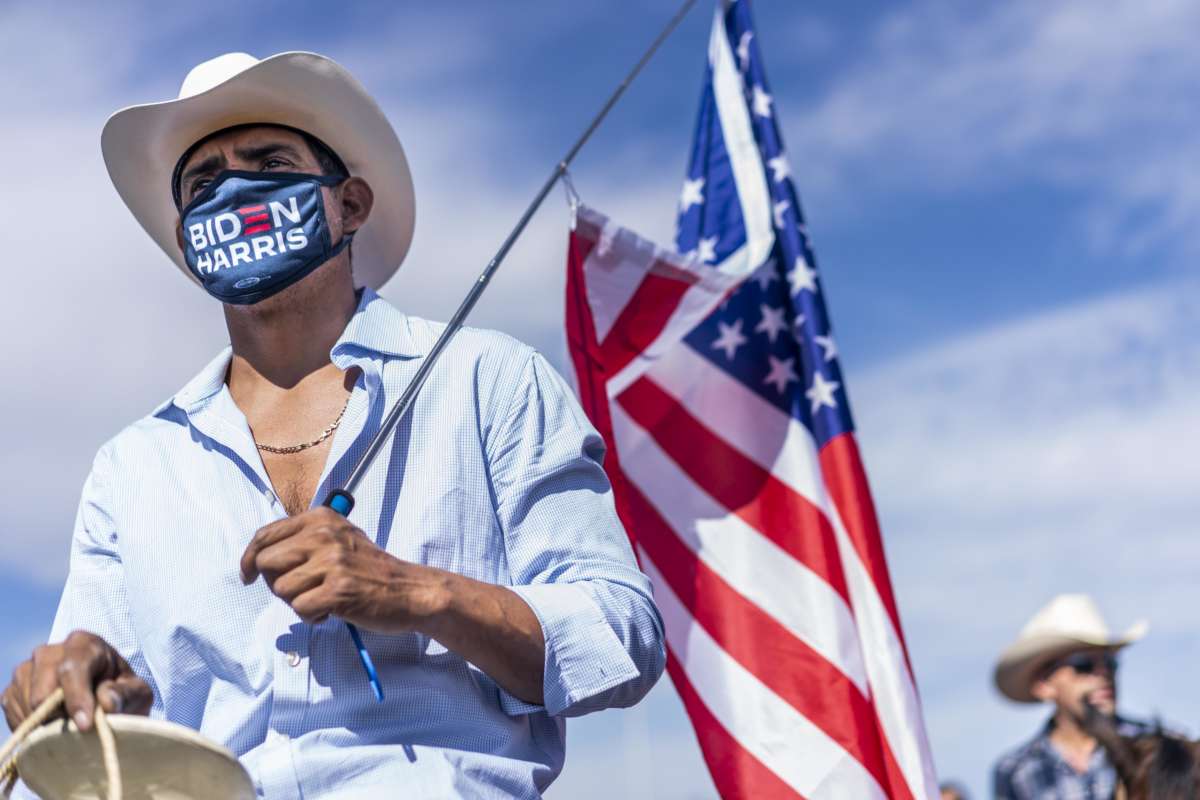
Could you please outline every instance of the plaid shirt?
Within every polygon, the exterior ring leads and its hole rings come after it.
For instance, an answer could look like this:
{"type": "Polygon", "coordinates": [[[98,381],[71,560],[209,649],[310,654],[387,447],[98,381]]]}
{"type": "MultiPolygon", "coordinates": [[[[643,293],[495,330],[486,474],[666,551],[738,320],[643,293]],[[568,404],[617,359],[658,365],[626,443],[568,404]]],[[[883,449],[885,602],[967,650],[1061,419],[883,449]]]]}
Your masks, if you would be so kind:
{"type": "MultiPolygon", "coordinates": [[[[1002,757],[996,764],[993,774],[993,790],[995,800],[1111,800],[1114,796],[1117,784],[1116,772],[1102,747],[1097,746],[1091,755],[1086,771],[1080,773],[1066,761],[1049,739],[1054,724],[1051,719],[1035,738],[1002,757]]],[[[1118,732],[1123,736],[1134,736],[1152,732],[1151,726],[1121,718],[1118,724],[1118,732]]]]}

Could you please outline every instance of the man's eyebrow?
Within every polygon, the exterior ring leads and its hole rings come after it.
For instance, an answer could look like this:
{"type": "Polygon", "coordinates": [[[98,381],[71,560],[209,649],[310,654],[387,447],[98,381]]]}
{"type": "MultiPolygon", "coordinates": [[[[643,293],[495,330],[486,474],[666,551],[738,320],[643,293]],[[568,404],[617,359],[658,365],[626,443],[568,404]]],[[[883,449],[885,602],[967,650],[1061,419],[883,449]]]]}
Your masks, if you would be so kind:
{"type": "Polygon", "coordinates": [[[224,158],[215,153],[187,170],[181,177],[180,182],[181,183],[195,176],[206,173],[213,172],[220,168],[224,158]]]}
{"type": "Polygon", "coordinates": [[[271,143],[260,146],[234,149],[240,160],[249,161],[257,161],[272,155],[286,155],[297,161],[303,160],[300,152],[288,144],[280,143],[271,143]]]}

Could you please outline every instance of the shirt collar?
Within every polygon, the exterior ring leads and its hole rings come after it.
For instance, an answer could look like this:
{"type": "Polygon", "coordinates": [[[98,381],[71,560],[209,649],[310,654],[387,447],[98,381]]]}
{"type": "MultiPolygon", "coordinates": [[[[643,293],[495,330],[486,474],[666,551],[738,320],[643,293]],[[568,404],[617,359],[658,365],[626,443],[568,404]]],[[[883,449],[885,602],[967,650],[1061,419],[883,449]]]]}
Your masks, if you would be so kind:
{"type": "Polygon", "coordinates": [[[414,341],[407,316],[382,298],[371,287],[363,287],[356,312],[331,350],[331,359],[344,350],[355,348],[394,357],[406,358],[424,355],[424,350],[414,341]]]}
{"type": "MultiPolygon", "coordinates": [[[[365,353],[401,358],[421,356],[426,350],[418,346],[412,335],[407,315],[395,308],[369,287],[363,287],[356,310],[343,332],[330,351],[330,359],[338,364],[342,355],[349,356],[365,353]]],[[[200,406],[219,392],[224,385],[232,355],[232,347],[226,347],[175,395],[173,402],[183,410],[190,411],[200,406]]]]}

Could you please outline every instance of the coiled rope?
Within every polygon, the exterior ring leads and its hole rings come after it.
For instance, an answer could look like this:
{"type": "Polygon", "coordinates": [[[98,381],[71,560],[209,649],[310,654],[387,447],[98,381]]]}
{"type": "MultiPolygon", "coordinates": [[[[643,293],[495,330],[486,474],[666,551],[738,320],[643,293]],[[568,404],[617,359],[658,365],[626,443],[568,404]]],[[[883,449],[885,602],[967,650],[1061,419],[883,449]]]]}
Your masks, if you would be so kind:
{"type": "MultiPolygon", "coordinates": [[[[18,777],[15,752],[29,734],[52,717],[58,710],[64,699],[63,689],[59,688],[43,701],[17,728],[0,749],[0,784],[0,790],[5,798],[9,797],[18,777]]],[[[123,791],[114,735],[105,712],[97,704],[94,715],[95,727],[99,739],[107,783],[106,800],[122,800],[123,791]]]]}

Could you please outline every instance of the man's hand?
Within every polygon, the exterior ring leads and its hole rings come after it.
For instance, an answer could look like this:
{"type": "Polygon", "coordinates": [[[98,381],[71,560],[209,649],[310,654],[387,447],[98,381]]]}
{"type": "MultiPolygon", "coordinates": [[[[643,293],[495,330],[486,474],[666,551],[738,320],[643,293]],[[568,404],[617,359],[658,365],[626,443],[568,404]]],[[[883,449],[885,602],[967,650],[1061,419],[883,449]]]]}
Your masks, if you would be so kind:
{"type": "Polygon", "coordinates": [[[10,729],[15,729],[44,700],[60,686],[64,691],[66,713],[85,731],[91,728],[96,702],[108,713],[148,714],[153,703],[153,693],[149,685],[135,674],[122,656],[99,636],[83,631],[75,631],[60,644],[38,646],[30,658],[16,667],[11,681],[0,700],[10,729]]]}
{"type": "Polygon", "coordinates": [[[364,533],[332,509],[321,507],[265,526],[257,532],[241,558],[241,575],[247,585],[262,575],[273,593],[288,603],[306,623],[320,623],[332,614],[365,629],[389,635],[413,631],[430,636],[489,674],[498,684],[520,699],[537,704],[543,703],[544,638],[540,623],[531,608],[511,589],[474,580],[440,569],[401,561],[373,544],[364,533]]]}
{"type": "Polygon", "coordinates": [[[243,582],[249,584],[261,574],[272,592],[289,604],[306,623],[318,623],[333,615],[366,629],[382,633],[431,632],[427,627],[444,609],[448,601],[450,574],[435,568],[403,562],[374,545],[364,533],[332,509],[320,507],[260,528],[246,549],[240,563],[243,582]]]}

